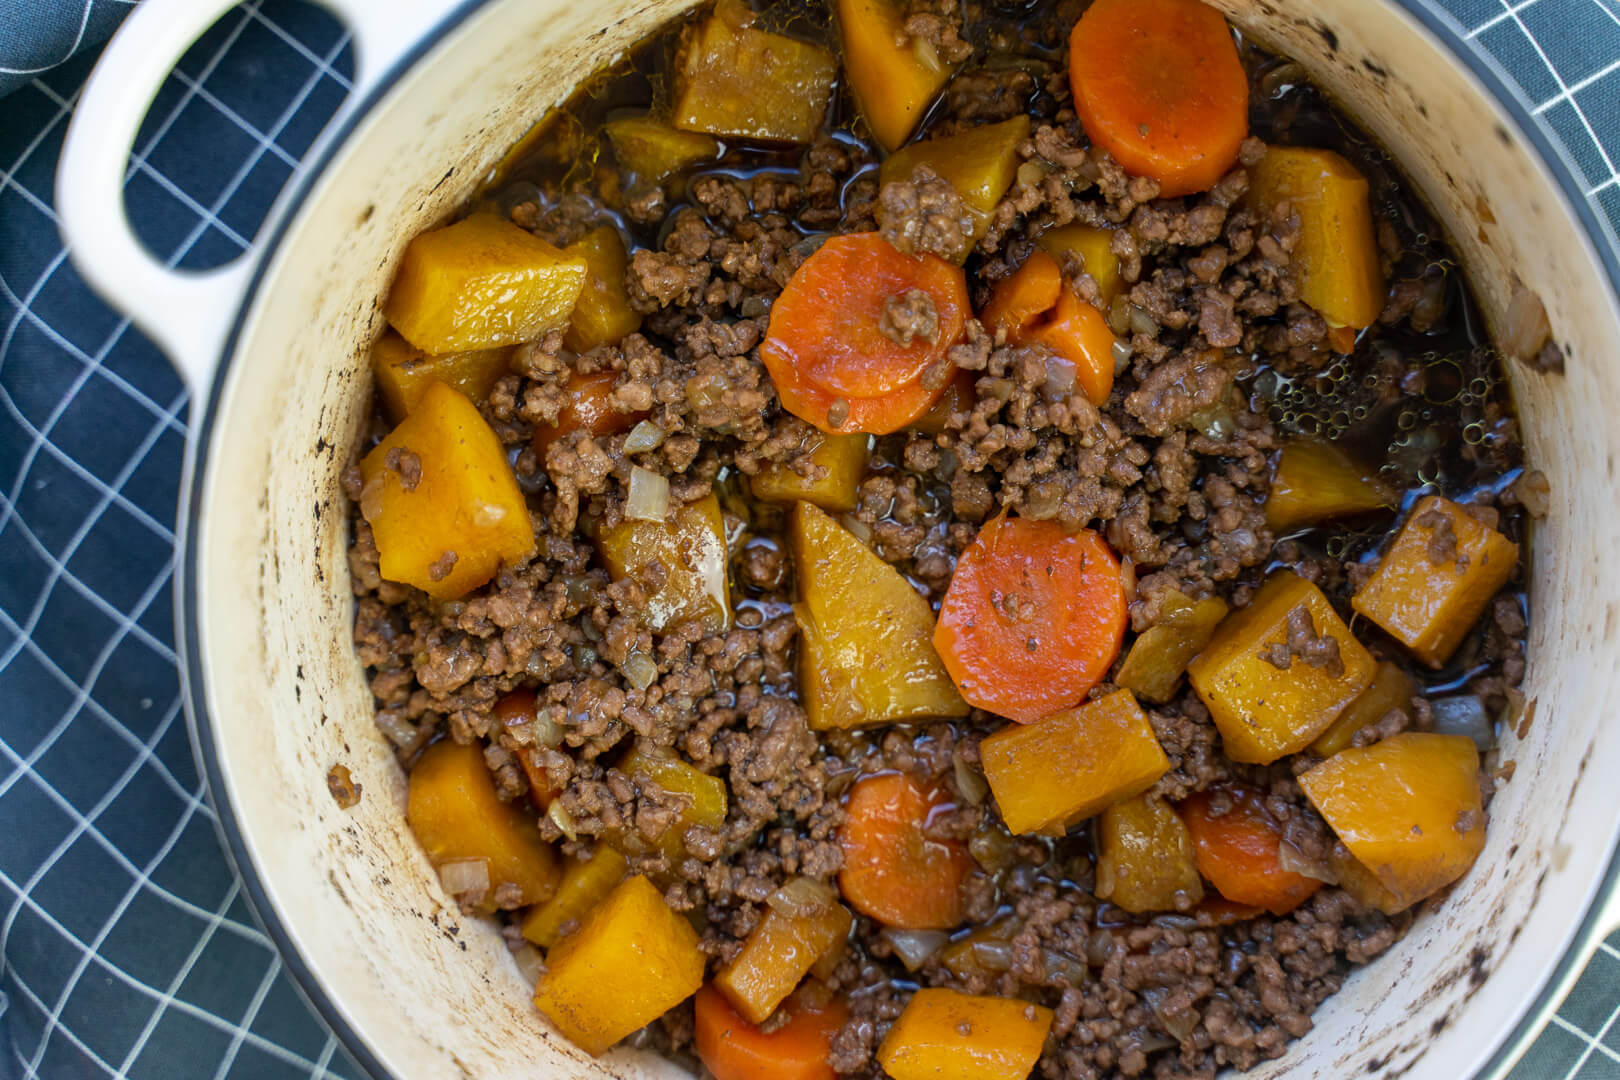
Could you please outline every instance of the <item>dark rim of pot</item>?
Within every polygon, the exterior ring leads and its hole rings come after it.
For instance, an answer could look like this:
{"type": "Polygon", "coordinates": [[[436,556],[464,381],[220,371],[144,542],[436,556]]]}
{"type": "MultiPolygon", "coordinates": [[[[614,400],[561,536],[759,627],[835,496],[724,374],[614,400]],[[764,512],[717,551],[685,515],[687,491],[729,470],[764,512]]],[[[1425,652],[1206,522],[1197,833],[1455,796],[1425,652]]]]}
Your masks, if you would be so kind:
{"type": "MultiPolygon", "coordinates": [[[[199,531],[202,509],[200,476],[206,472],[210,444],[227,375],[233,363],[242,328],[289,227],[354,130],[422,57],[490,0],[464,0],[429,31],[378,82],[332,134],[287,201],[266,240],[234,318],[201,417],[194,415],[183,504],[180,571],[175,592],[177,625],[181,628],[181,668],[193,745],[227,854],[241,880],[248,902],[275,945],[297,988],[354,1060],[373,1080],[391,1080],[391,1074],[324,988],[293,943],[249,857],[232,800],[221,797],[224,785],[206,698],[198,624],[191,612],[191,583],[196,579],[198,551],[188,540],[199,531]]],[[[1620,258],[1568,161],[1541,129],[1498,67],[1460,42],[1450,18],[1423,0],[1390,0],[1429,31],[1441,48],[1467,69],[1512,120],[1517,137],[1530,146],[1556,182],[1606,270],[1611,288],[1620,293],[1620,258]]],[[[1530,1028],[1582,954],[1584,945],[1600,931],[1599,916],[1620,879],[1620,850],[1611,851],[1603,878],[1563,957],[1476,1077],[1494,1077],[1531,1034],[1530,1028]]]]}

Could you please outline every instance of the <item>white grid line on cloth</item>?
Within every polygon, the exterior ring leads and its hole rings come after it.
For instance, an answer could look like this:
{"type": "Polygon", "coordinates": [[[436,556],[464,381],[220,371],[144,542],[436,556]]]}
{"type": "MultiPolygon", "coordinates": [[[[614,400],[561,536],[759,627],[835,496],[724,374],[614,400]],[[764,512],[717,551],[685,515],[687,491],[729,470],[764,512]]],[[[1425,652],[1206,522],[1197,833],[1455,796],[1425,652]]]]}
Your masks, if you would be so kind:
{"type": "Polygon", "coordinates": [[[142,161],[138,163],[138,171],[161,187],[200,219],[203,226],[213,224],[240,249],[245,251],[250,246],[250,240],[244,238],[234,229],[214,217],[211,210],[200,203],[160,171],[153,167],[146,161],[142,161]]]}
{"type": "Polygon", "coordinates": [[[138,1059],[168,1007],[175,999],[179,989],[193,969],[217,931],[230,907],[240,895],[240,882],[234,878],[224,898],[211,915],[195,944],[159,999],[142,1030],[119,1067],[118,1074],[123,1075],[138,1059]]]}
{"type": "Polygon", "coordinates": [[[32,75],[47,71],[69,60],[77,51],[83,40],[95,0],[82,0],[82,7],[79,24],[72,44],[61,57],[41,67],[26,69],[16,69],[0,64],[0,73],[15,75],[32,75]]]}
{"type": "MultiPolygon", "coordinates": [[[[1574,105],[1574,95],[1587,88],[1606,76],[1620,69],[1620,58],[1572,84],[1563,91],[1538,105],[1531,111],[1537,117],[1563,101],[1569,101],[1574,105]]],[[[1620,14],[1612,10],[1599,0],[1589,0],[1595,8],[1618,26],[1620,26],[1620,14]]],[[[1555,77],[1559,77],[1559,72],[1553,71],[1555,77]]],[[[1553,66],[1548,62],[1548,66],[1551,71],[1553,66]]]]}
{"type": "Polygon", "coordinates": [[[242,1033],[246,1032],[256,1018],[277,978],[281,975],[282,967],[279,957],[272,952],[271,960],[241,1021],[241,1033],[234,1037],[226,1053],[214,1075],[214,1080],[226,1080],[239,1054],[243,1044],[242,1033]]]}
{"type": "MultiPolygon", "coordinates": [[[[88,1046],[70,1029],[63,1029],[64,1036],[78,1049],[109,1076],[117,1078],[121,1075],[88,1046]]],[[[48,1013],[48,1008],[28,984],[18,979],[13,982],[41,1014],[48,1013]]],[[[21,1057],[14,1052],[13,1056],[15,1060],[21,1061],[21,1057]]],[[[30,1076],[38,1076],[37,1071],[30,1076]]]]}
{"type": "MultiPolygon", "coordinates": [[[[30,910],[98,968],[129,988],[155,1000],[161,997],[160,992],[104,958],[29,896],[25,902],[30,910]]],[[[252,1031],[246,1031],[245,1038],[246,1043],[295,1068],[308,1069],[312,1064],[308,1059],[252,1031]]],[[[170,1007],[223,1033],[233,1034],[239,1026],[182,998],[176,997],[170,1007]]],[[[35,992],[19,979],[14,984],[24,988],[41,1012],[48,1011],[35,992]]],[[[0,870],[0,885],[15,890],[15,883],[0,870]]],[[[77,1041],[69,1029],[58,1027],[71,1041],[77,1041]]],[[[154,858],[154,865],[161,861],[162,855],[154,858]]],[[[39,1074],[25,1075],[24,1080],[39,1074]]],[[[180,834],[183,823],[174,836],[180,834]]]]}
{"type": "Polygon", "coordinates": [[[1537,55],[1558,86],[1560,93],[1553,101],[1566,100],[1570,104],[1586,133],[1596,148],[1611,176],[1615,174],[1615,166],[1580,104],[1573,97],[1560,72],[1547,55],[1541,43],[1530,32],[1521,19],[1519,13],[1510,6],[1507,0],[1502,0],[1503,5],[1518,28],[1530,42],[1537,55]]]}
{"type": "MultiPolygon", "coordinates": [[[[312,51],[305,43],[262,14],[260,3],[254,3],[243,8],[249,18],[262,24],[273,34],[319,68],[347,93],[353,89],[350,79],[332,66],[330,62],[312,51]]],[[[345,39],[350,35],[344,34],[345,39]]]]}
{"type": "Polygon", "coordinates": [[[1480,35],[1535,4],[1539,0],[1522,0],[1514,5],[1504,4],[1507,10],[1494,15],[1470,30],[1463,32],[1463,40],[1472,41],[1480,35]]]}
{"type": "MultiPolygon", "coordinates": [[[[1555,1012],[1549,1023],[1574,1036],[1583,1043],[1583,1050],[1576,1062],[1570,1069],[1568,1075],[1573,1077],[1595,1052],[1620,1066],[1620,1055],[1598,1041],[1598,1036],[1588,1033],[1562,1016],[1555,1012]]],[[[1607,1031],[1614,1021],[1616,1013],[1612,1011],[1601,1031],[1607,1031]]],[[[1620,1013],[1620,1006],[1615,1010],[1620,1013]]]]}
{"type": "MultiPolygon", "coordinates": [[[[274,143],[254,125],[217,97],[203,85],[176,69],[173,73],[174,79],[192,90],[198,98],[202,99],[260,145],[260,149],[268,149],[280,160],[292,168],[298,168],[299,160],[274,143]]],[[[317,83],[321,74],[318,66],[313,77],[317,83]]],[[[303,100],[301,96],[297,104],[301,105],[303,100]]]]}
{"type": "Polygon", "coordinates": [[[317,1080],[328,1075],[328,1068],[338,1048],[336,1037],[329,1033],[324,1047],[311,1072],[311,1080],[317,1080]]]}

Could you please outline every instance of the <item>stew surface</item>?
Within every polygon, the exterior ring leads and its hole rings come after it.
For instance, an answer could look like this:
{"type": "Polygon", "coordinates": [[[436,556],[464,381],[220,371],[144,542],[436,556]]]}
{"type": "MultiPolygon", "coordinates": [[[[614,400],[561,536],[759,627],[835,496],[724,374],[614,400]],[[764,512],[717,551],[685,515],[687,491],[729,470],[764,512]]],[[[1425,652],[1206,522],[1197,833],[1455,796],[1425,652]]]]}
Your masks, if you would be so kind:
{"type": "MultiPolygon", "coordinates": [[[[1294,63],[1258,49],[1197,0],[797,0],[758,7],[722,0],[665,29],[537,124],[462,217],[411,241],[384,307],[391,328],[375,346],[376,410],[343,483],[353,503],[354,634],[383,730],[410,775],[408,819],[457,904],[499,921],[542,1015],[591,1055],[623,1042],[655,1047],[716,1077],[1204,1077],[1280,1055],[1352,971],[1391,947],[1467,872],[1485,844],[1490,793],[1513,772],[1494,747],[1501,725],[1524,727],[1526,529],[1547,502],[1546,479],[1525,467],[1501,365],[1450,249],[1386,155],[1335,112],[1294,63]]],[[[340,802],[359,797],[340,766],[329,779],[340,802]]]]}

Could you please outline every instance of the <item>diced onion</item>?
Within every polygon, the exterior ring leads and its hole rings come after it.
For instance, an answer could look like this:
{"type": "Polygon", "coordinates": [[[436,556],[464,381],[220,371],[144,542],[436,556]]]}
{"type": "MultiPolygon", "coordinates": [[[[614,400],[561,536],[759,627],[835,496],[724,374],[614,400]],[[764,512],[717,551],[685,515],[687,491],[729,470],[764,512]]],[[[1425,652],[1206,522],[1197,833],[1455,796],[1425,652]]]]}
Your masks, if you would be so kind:
{"type": "Polygon", "coordinates": [[[1440,734],[1461,735],[1471,738],[1482,753],[1496,746],[1495,732],[1482,702],[1471,694],[1435,699],[1430,703],[1433,717],[1433,731],[1440,734]]]}
{"type": "Polygon", "coordinates": [[[971,952],[974,962],[985,971],[999,973],[1011,970],[1014,958],[1012,944],[1002,941],[974,941],[971,947],[971,952]]]}
{"type": "Polygon", "coordinates": [[[1550,484],[1545,474],[1538,470],[1528,470],[1512,486],[1514,496],[1533,518],[1544,518],[1550,510],[1550,484]]]}
{"type": "Polygon", "coordinates": [[[669,504],[669,483],[667,478],[640,466],[633,466],[628,491],[625,513],[626,519],[663,522],[666,518],[669,504]]]}
{"type": "Polygon", "coordinates": [[[814,917],[828,910],[837,903],[837,896],[831,886],[805,877],[795,877],[790,879],[768,897],[766,903],[774,909],[792,918],[814,917]]]}
{"type": "Polygon", "coordinates": [[[989,786],[984,776],[965,761],[962,754],[962,748],[959,743],[953,750],[952,756],[955,780],[960,794],[974,806],[982,806],[989,795],[989,786]]]}
{"type": "Polygon", "coordinates": [[[636,651],[629,653],[621,667],[621,672],[636,690],[646,690],[658,677],[658,667],[656,661],[645,652],[636,651]]]}
{"type": "Polygon", "coordinates": [[[1070,987],[1077,989],[1083,985],[1088,975],[1086,964],[1064,952],[1046,947],[1042,952],[1044,965],[1049,979],[1054,977],[1070,987]]]}
{"type": "Polygon", "coordinates": [[[1087,952],[1086,959],[1089,966],[1099,969],[1105,965],[1111,952],[1114,941],[1114,936],[1112,930],[1104,928],[1091,935],[1087,943],[1087,952]]]}
{"type": "Polygon", "coordinates": [[[513,954],[514,960],[520,972],[531,986],[537,983],[540,976],[545,970],[544,960],[539,950],[531,944],[526,943],[513,954]]]}
{"type": "Polygon", "coordinates": [[[579,838],[575,822],[570,813],[565,809],[562,798],[557,798],[552,800],[547,812],[547,817],[568,840],[575,841],[579,838]]]}
{"type": "Polygon", "coordinates": [[[986,871],[993,874],[1009,869],[1017,863],[1017,842],[1003,830],[988,824],[971,835],[968,844],[970,853],[977,863],[986,871]]]}
{"type": "Polygon", "coordinates": [[[1043,389],[1043,393],[1049,401],[1056,401],[1065,398],[1073,391],[1077,378],[1076,366],[1072,360],[1054,351],[1049,351],[1046,360],[1046,377],[1043,389]]]}
{"type": "Polygon", "coordinates": [[[1129,320],[1129,327],[1132,334],[1143,334],[1150,337],[1156,336],[1160,328],[1159,324],[1147,310],[1136,304],[1131,304],[1128,312],[1129,320]]]}
{"type": "Polygon", "coordinates": [[[902,930],[887,928],[880,933],[910,973],[917,971],[948,942],[949,936],[943,931],[902,930]]]}
{"type": "Polygon", "coordinates": [[[1503,351],[1513,358],[1527,362],[1538,355],[1551,333],[1550,325],[1544,304],[1537,294],[1514,276],[1508,305],[1503,316],[1498,342],[1503,351]]]}
{"type": "Polygon", "coordinates": [[[537,746],[553,749],[561,745],[564,735],[563,727],[554,720],[550,708],[542,708],[537,711],[534,723],[531,726],[532,742],[537,746]]]}
{"type": "Polygon", "coordinates": [[[1292,843],[1284,840],[1278,844],[1278,864],[1280,869],[1332,885],[1338,884],[1338,877],[1328,865],[1325,859],[1318,860],[1309,858],[1292,843]]]}
{"type": "Polygon", "coordinates": [[[459,895],[471,893],[486,893],[491,885],[491,880],[488,861],[483,858],[450,861],[442,864],[438,868],[441,883],[447,892],[453,895],[459,895]]]}
{"type": "Polygon", "coordinates": [[[666,434],[660,425],[650,420],[642,420],[632,428],[624,443],[624,453],[631,454],[649,452],[661,446],[665,438],[666,434]]]}
{"type": "Polygon", "coordinates": [[[1134,354],[1133,346],[1127,341],[1120,338],[1115,338],[1112,347],[1115,375],[1122,374],[1129,366],[1134,354]]]}

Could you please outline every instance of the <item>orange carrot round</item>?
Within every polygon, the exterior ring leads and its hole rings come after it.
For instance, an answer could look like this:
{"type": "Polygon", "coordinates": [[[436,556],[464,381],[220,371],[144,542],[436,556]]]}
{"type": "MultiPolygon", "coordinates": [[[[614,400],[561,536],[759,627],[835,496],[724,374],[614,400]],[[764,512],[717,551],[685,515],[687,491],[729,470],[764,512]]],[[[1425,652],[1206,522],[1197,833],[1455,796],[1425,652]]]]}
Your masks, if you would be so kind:
{"type": "Polygon", "coordinates": [[[532,438],[532,445],[543,461],[548,446],[574,431],[585,430],[594,435],[611,435],[627,430],[647,414],[618,412],[612,408],[611,397],[617,377],[614,371],[603,371],[587,375],[571,374],[567,380],[565,402],[555,424],[536,424],[532,438]]]}
{"type": "Polygon", "coordinates": [[[960,924],[966,913],[962,886],[975,865],[964,843],[930,837],[925,830],[931,817],[952,807],[944,791],[927,788],[904,774],[883,774],[861,780],[850,791],[840,839],[844,862],[838,882],[844,896],[860,912],[888,926],[906,929],[951,929],[960,924]]]}
{"type": "Polygon", "coordinates": [[[1108,150],[1128,172],[1157,179],[1163,198],[1209,190],[1233,165],[1248,130],[1248,83],[1230,31],[1222,15],[1198,0],[1096,0],[1077,23],[1070,37],[1069,73],[1076,111],[1092,142],[1108,150]]]}
{"type": "Polygon", "coordinates": [[[833,1037],[848,1018],[848,1007],[840,997],[816,1005],[803,991],[780,1006],[790,1014],[787,1022],[766,1034],[737,1013],[721,992],[706,984],[695,995],[695,1038],[700,1059],[716,1080],[834,1080],[835,1072],[827,1062],[833,1037]]]}
{"type": "Polygon", "coordinates": [[[1057,522],[1009,517],[1004,513],[988,522],[960,557],[939,613],[932,642],[964,698],[974,705],[1026,724],[1078,703],[1107,672],[1120,650],[1128,609],[1117,560],[1102,538],[1090,529],[1068,534],[1057,522]]]}
{"type": "Polygon", "coordinates": [[[1016,341],[1021,333],[1057,304],[1064,290],[1061,270],[1052,256],[1037,249],[1015,273],[997,283],[988,302],[979,314],[979,319],[987,331],[993,335],[1004,334],[1007,341],[1016,341]]]}
{"type": "Polygon", "coordinates": [[[1075,385],[1094,405],[1101,406],[1106,402],[1112,389],[1115,371],[1114,347],[1115,339],[1105,317],[1095,306],[1079,297],[1070,289],[1064,288],[1050,317],[1026,333],[1025,339],[1045,345],[1075,368],[1075,385]]]}
{"type": "Polygon", "coordinates": [[[1210,811],[1212,792],[1201,792],[1176,807],[1191,834],[1198,870],[1228,900],[1265,909],[1275,915],[1284,915],[1311,897],[1322,886],[1322,882],[1282,868],[1279,859],[1280,831],[1264,809],[1261,795],[1251,788],[1236,787],[1223,789],[1233,799],[1230,811],[1215,817],[1210,811]]]}
{"type": "MultiPolygon", "coordinates": [[[[537,751],[530,746],[518,749],[516,756],[530,784],[530,797],[540,810],[545,810],[560,791],[548,776],[545,766],[540,763],[537,751]]],[[[537,698],[531,690],[521,689],[510,693],[498,701],[493,712],[504,727],[533,725],[537,715],[537,698]]]]}
{"type": "Polygon", "coordinates": [[[947,349],[960,339],[970,308],[962,269],[933,255],[905,256],[875,232],[831,237],[801,265],[774,304],[760,354],[786,410],[827,432],[886,434],[905,426],[925,413],[946,387],[925,385],[924,373],[942,363],[947,349]],[[915,290],[928,294],[938,317],[937,333],[931,337],[915,336],[908,345],[892,339],[883,329],[885,305],[915,290]]]}

